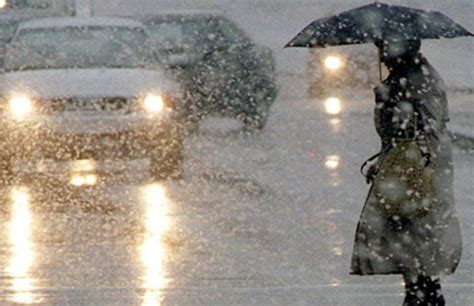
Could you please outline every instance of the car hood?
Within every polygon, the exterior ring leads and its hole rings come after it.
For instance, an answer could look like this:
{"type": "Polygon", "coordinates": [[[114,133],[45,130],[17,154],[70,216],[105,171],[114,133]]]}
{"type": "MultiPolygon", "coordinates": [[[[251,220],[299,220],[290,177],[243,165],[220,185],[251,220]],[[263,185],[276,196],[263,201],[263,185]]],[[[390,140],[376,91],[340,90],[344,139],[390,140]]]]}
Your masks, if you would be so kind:
{"type": "Polygon", "coordinates": [[[4,95],[16,95],[20,94],[32,97],[51,98],[79,97],[83,98],[94,97],[135,97],[150,94],[165,94],[173,96],[179,96],[179,85],[171,76],[161,71],[142,69],[65,69],[63,70],[43,70],[12,72],[5,73],[0,78],[0,92],[4,95]]]}

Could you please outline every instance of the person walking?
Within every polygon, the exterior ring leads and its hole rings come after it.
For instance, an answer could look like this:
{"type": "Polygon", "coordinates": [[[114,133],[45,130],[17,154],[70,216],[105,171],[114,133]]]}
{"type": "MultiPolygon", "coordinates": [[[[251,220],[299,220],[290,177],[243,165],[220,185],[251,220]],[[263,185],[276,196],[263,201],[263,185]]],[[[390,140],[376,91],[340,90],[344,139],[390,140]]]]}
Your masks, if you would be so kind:
{"type": "Polygon", "coordinates": [[[376,96],[375,115],[375,126],[381,141],[382,151],[363,165],[363,171],[371,187],[356,230],[350,273],[355,275],[402,274],[407,292],[403,306],[422,305],[446,305],[438,277],[454,273],[460,261],[462,246],[459,222],[456,216],[453,189],[453,170],[450,139],[446,127],[449,117],[445,86],[439,75],[420,52],[421,42],[417,40],[395,42],[377,42],[380,59],[388,69],[389,75],[374,91],[376,96]]]}

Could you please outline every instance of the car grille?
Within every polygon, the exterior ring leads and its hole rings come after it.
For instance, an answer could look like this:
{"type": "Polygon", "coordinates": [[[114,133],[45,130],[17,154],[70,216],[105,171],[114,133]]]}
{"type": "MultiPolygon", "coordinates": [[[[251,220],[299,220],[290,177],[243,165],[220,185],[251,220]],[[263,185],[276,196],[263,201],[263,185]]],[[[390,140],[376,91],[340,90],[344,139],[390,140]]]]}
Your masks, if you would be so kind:
{"type": "Polygon", "coordinates": [[[39,101],[39,108],[45,113],[77,112],[105,112],[103,113],[114,112],[127,113],[131,111],[131,101],[122,97],[107,97],[109,98],[90,99],[80,98],[82,99],[74,98],[54,99],[39,101]]]}

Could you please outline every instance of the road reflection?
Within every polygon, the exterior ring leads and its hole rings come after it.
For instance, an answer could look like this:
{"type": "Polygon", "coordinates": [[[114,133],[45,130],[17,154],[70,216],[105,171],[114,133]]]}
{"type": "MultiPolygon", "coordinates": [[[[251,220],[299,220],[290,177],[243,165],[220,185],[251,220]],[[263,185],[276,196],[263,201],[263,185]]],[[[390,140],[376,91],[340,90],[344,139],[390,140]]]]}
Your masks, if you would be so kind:
{"type": "Polygon", "coordinates": [[[30,304],[37,302],[32,292],[35,288],[34,281],[31,277],[30,272],[34,259],[35,252],[31,238],[32,217],[30,209],[30,194],[28,189],[24,187],[14,187],[10,193],[10,198],[12,206],[11,215],[11,219],[9,225],[9,241],[11,245],[11,251],[8,264],[5,270],[6,274],[11,277],[10,289],[12,293],[10,300],[15,303],[30,304]]]}
{"type": "Polygon", "coordinates": [[[72,163],[71,168],[69,180],[70,184],[76,187],[90,186],[94,186],[98,183],[99,179],[97,172],[96,174],[97,165],[94,160],[77,160],[72,163]]]}
{"type": "Polygon", "coordinates": [[[330,184],[335,187],[339,186],[341,183],[341,177],[339,172],[341,164],[341,157],[338,155],[330,155],[328,156],[327,156],[325,161],[324,164],[326,168],[330,171],[330,184]]]}
{"type": "Polygon", "coordinates": [[[325,108],[326,112],[330,115],[339,115],[342,111],[342,103],[340,99],[335,97],[331,97],[325,100],[325,108]]]}
{"type": "Polygon", "coordinates": [[[333,132],[337,134],[341,132],[342,123],[341,116],[341,115],[343,111],[343,103],[341,99],[336,97],[328,97],[324,102],[324,108],[325,112],[329,115],[329,124],[332,128],[333,132]]]}
{"type": "Polygon", "coordinates": [[[151,184],[142,188],[141,192],[145,208],[145,227],[146,231],[144,241],[140,248],[141,259],[144,267],[143,286],[145,289],[145,294],[142,305],[150,306],[153,305],[161,305],[162,301],[162,296],[161,291],[167,286],[168,281],[165,275],[165,262],[167,254],[167,249],[164,241],[164,234],[169,230],[171,223],[169,213],[171,202],[167,195],[164,187],[160,184],[151,184]]]}
{"type": "Polygon", "coordinates": [[[335,170],[339,168],[340,164],[340,156],[336,155],[331,155],[326,157],[325,166],[327,169],[331,170],[335,170]]]}

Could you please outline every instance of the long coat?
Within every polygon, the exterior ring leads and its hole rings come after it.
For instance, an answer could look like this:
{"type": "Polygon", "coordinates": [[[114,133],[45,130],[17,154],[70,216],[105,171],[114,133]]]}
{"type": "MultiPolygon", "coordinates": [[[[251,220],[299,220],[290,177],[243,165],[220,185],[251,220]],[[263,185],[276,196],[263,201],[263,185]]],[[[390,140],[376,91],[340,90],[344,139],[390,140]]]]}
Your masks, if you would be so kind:
{"type": "MultiPolygon", "coordinates": [[[[434,276],[453,273],[460,262],[462,245],[460,227],[456,216],[453,189],[453,170],[450,139],[447,134],[446,123],[449,119],[447,100],[443,82],[438,74],[425,58],[420,55],[415,65],[407,65],[390,73],[389,77],[376,88],[375,126],[382,143],[382,148],[387,148],[392,142],[406,133],[408,125],[422,130],[425,138],[431,163],[426,167],[433,167],[434,199],[431,209],[423,216],[404,218],[383,214],[378,207],[373,185],[370,190],[357,227],[350,274],[362,275],[383,274],[405,274],[410,273],[434,276]],[[416,118],[413,114],[420,114],[416,118]]],[[[389,153],[382,153],[377,162],[379,166],[384,163],[384,155],[389,153]]]]}

